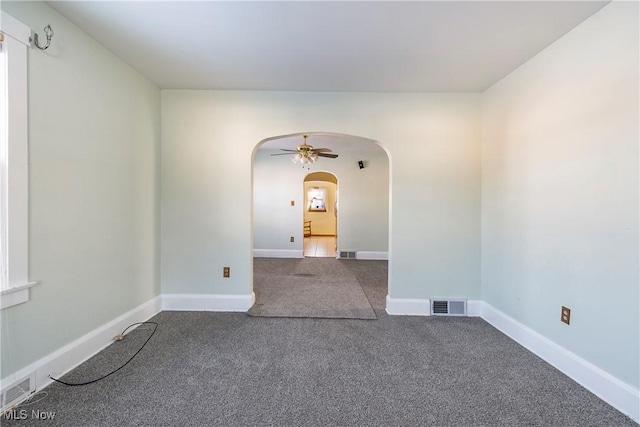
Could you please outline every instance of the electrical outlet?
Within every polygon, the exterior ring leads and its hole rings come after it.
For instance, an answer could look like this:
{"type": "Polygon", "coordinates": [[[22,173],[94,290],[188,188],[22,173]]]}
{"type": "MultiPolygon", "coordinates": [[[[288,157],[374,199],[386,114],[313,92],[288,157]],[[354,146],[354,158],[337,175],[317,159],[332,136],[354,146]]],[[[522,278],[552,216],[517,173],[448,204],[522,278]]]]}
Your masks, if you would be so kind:
{"type": "Polygon", "coordinates": [[[229,278],[230,276],[230,267],[223,267],[223,278],[229,278]]]}
{"type": "Polygon", "coordinates": [[[568,308],[564,306],[562,306],[561,311],[561,320],[562,322],[567,324],[568,325],[570,324],[570,320],[571,310],[568,308]]]}
{"type": "Polygon", "coordinates": [[[294,242],[294,236],[291,236],[290,238],[290,242],[294,242]]]}

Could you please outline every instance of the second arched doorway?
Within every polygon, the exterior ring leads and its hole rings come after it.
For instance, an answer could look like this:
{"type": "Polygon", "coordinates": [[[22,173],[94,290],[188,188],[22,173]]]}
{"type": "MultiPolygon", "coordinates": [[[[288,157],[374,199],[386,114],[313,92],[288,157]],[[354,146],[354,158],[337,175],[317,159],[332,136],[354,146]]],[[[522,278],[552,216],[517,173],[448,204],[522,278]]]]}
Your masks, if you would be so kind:
{"type": "Polygon", "coordinates": [[[303,232],[304,238],[303,251],[304,257],[324,257],[335,258],[338,245],[338,177],[332,173],[324,171],[315,171],[306,175],[303,181],[303,232]]]}

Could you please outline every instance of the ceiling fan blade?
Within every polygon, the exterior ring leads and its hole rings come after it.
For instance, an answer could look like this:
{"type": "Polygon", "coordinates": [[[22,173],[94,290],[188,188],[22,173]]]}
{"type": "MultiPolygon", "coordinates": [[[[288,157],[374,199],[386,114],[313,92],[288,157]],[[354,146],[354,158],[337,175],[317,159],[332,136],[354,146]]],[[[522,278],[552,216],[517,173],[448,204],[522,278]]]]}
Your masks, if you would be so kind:
{"type": "Polygon", "coordinates": [[[330,152],[333,150],[326,148],[314,148],[313,151],[318,152],[316,153],[323,152],[330,152]]]}
{"type": "Polygon", "coordinates": [[[282,151],[290,152],[294,153],[298,151],[299,150],[287,149],[279,149],[282,151]]]}
{"type": "Polygon", "coordinates": [[[334,158],[334,159],[338,157],[338,154],[322,153],[318,153],[316,154],[320,157],[330,158],[334,158]]]}
{"type": "Polygon", "coordinates": [[[287,155],[291,156],[293,154],[291,153],[278,153],[274,154],[270,154],[270,156],[278,156],[287,155]]]}

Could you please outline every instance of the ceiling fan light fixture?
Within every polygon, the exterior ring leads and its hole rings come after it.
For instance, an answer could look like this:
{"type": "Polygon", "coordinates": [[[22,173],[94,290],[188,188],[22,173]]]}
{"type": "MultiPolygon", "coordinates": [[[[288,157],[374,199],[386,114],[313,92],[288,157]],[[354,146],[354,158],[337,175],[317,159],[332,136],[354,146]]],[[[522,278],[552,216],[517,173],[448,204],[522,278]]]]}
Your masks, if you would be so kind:
{"type": "Polygon", "coordinates": [[[316,153],[295,153],[297,154],[293,154],[291,158],[293,163],[299,163],[304,165],[309,164],[314,164],[317,159],[317,155],[314,154],[316,153]]]}
{"type": "MultiPolygon", "coordinates": [[[[332,151],[327,148],[322,148],[314,149],[314,147],[306,143],[308,135],[303,135],[304,143],[296,147],[296,152],[290,155],[291,161],[295,164],[302,164],[303,166],[313,164],[317,161],[319,157],[332,158],[337,158],[338,154],[330,153],[332,151]]],[[[274,156],[289,154],[290,153],[278,153],[270,155],[274,156]]],[[[281,150],[290,152],[295,150],[282,149],[281,150]]]]}
{"type": "Polygon", "coordinates": [[[291,159],[293,163],[299,163],[303,165],[306,165],[315,163],[318,157],[317,153],[314,152],[312,147],[306,144],[307,135],[303,135],[304,140],[303,144],[297,147],[298,152],[292,155],[291,159]]]}

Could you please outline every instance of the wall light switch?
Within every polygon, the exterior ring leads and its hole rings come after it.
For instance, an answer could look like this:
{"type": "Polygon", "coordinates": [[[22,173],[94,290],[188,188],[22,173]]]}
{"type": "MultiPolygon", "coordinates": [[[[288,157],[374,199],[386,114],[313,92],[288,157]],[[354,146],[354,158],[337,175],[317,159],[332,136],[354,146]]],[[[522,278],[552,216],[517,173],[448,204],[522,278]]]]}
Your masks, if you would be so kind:
{"type": "Polygon", "coordinates": [[[295,201],[293,200],[290,201],[291,206],[295,206],[295,201]]]}
{"type": "Polygon", "coordinates": [[[294,242],[294,236],[291,236],[290,238],[290,242],[294,242]]]}
{"type": "Polygon", "coordinates": [[[223,278],[229,278],[230,276],[230,267],[223,267],[223,278]]]}

